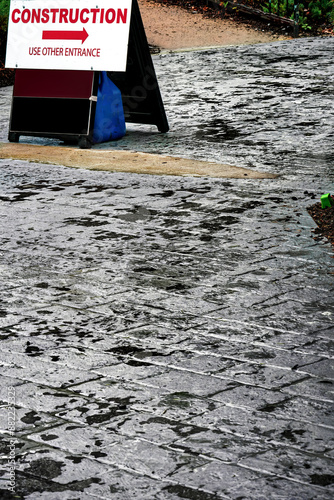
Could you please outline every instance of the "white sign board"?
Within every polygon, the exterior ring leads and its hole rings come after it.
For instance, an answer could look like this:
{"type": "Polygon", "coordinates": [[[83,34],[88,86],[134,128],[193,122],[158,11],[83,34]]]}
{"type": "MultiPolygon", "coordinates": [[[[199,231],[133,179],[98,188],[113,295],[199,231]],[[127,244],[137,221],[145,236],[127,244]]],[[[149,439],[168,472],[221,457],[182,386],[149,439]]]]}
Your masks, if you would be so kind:
{"type": "Polygon", "coordinates": [[[11,0],[8,33],[6,68],[112,71],[126,71],[126,65],[132,0],[66,0],[11,0]]]}

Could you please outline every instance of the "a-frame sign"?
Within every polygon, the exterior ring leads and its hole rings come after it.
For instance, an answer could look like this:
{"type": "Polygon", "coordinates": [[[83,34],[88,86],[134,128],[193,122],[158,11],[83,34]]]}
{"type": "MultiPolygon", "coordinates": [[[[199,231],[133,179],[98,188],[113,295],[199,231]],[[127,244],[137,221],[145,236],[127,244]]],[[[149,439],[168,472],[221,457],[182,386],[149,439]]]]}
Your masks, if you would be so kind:
{"type": "Polygon", "coordinates": [[[140,123],[156,125],[160,132],[167,132],[169,128],[153,64],[137,0],[133,0],[129,39],[126,73],[118,72],[112,72],[108,73],[109,77],[121,91],[122,95],[125,120],[132,123],[140,123]]]}
{"type": "MultiPolygon", "coordinates": [[[[40,69],[35,62],[23,68],[13,62],[13,55],[12,60],[6,61],[6,67],[17,66],[13,94],[9,133],[9,141],[18,143],[20,136],[52,137],[69,142],[77,141],[81,148],[91,147],[93,140],[100,71],[107,68],[91,71],[76,69],[40,69]]],[[[132,0],[129,28],[125,72],[117,61],[113,65],[117,70],[108,72],[109,79],[120,89],[126,122],[156,125],[160,132],[167,132],[169,128],[159,87],[144,29],[137,0],[132,0]]],[[[113,9],[81,8],[83,9],[52,9],[54,19],[56,15],[53,11],[59,11],[60,20],[66,21],[66,26],[78,16],[78,21],[86,21],[90,14],[96,25],[99,20],[116,23],[119,15],[119,24],[125,17],[125,9],[117,11],[113,9]]],[[[35,21],[49,9],[22,10],[12,7],[11,14],[15,22],[32,20],[35,14],[35,21]]],[[[65,56],[67,49],[53,46],[51,56],[65,56]]],[[[36,59],[47,49],[36,46],[29,49],[36,59]]],[[[49,37],[65,33],[68,38],[69,31],[44,31],[49,37]]],[[[78,48],[76,54],[83,54],[84,50],[78,48]]],[[[99,48],[85,50],[94,51],[97,56],[99,48]]],[[[32,0],[28,3],[33,5],[35,1],[38,7],[38,0],[32,0]]],[[[84,39],[81,43],[85,41],[88,34],[84,29],[84,39]]],[[[114,47],[107,47],[111,55],[114,47]]],[[[20,0],[13,0],[15,5],[19,5],[20,0]]],[[[91,0],[80,0],[87,3],[91,0]]]]}

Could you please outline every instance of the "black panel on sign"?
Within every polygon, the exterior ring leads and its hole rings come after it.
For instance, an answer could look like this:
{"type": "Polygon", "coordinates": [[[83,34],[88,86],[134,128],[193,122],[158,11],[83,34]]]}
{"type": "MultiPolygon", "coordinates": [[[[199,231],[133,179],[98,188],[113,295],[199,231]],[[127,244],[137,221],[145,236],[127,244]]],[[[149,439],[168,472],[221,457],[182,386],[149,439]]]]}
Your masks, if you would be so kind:
{"type": "Polygon", "coordinates": [[[132,8],[126,73],[112,72],[107,72],[110,78],[121,91],[126,122],[150,124],[157,126],[160,132],[167,132],[169,129],[168,123],[163,104],[157,79],[152,60],[137,0],[133,0],[132,4],[132,8]]]}
{"type": "Polygon", "coordinates": [[[11,131],[15,132],[19,132],[23,135],[31,133],[64,134],[88,134],[91,103],[88,99],[75,99],[33,98],[13,97],[12,110],[11,131]]]}

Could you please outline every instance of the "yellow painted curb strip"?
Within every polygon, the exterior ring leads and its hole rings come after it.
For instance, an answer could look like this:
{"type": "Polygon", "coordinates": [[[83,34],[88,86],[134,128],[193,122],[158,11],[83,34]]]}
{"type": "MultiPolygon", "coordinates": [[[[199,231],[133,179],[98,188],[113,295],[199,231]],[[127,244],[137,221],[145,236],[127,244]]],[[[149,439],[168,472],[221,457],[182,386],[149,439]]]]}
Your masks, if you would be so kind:
{"type": "Polygon", "coordinates": [[[23,160],[38,163],[60,165],[68,167],[115,172],[122,172],[157,175],[190,176],[222,178],[257,179],[276,179],[277,175],[264,173],[248,169],[222,164],[168,156],[129,151],[93,149],[83,150],[77,148],[56,146],[33,145],[18,143],[0,143],[0,159],[23,160]]]}

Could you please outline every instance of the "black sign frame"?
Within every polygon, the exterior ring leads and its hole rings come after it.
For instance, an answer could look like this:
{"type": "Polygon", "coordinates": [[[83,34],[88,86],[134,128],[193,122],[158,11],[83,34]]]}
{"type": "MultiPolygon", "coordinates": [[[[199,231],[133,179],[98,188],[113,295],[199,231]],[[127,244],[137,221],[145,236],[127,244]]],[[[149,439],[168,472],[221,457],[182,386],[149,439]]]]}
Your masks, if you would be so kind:
{"type": "Polygon", "coordinates": [[[129,43],[128,52],[127,65],[125,73],[115,72],[107,72],[110,78],[121,91],[122,95],[124,113],[126,122],[156,125],[159,131],[164,133],[169,131],[169,127],[157,79],[139,8],[137,0],[133,0],[132,5],[132,15],[130,25],[129,43]]]}

